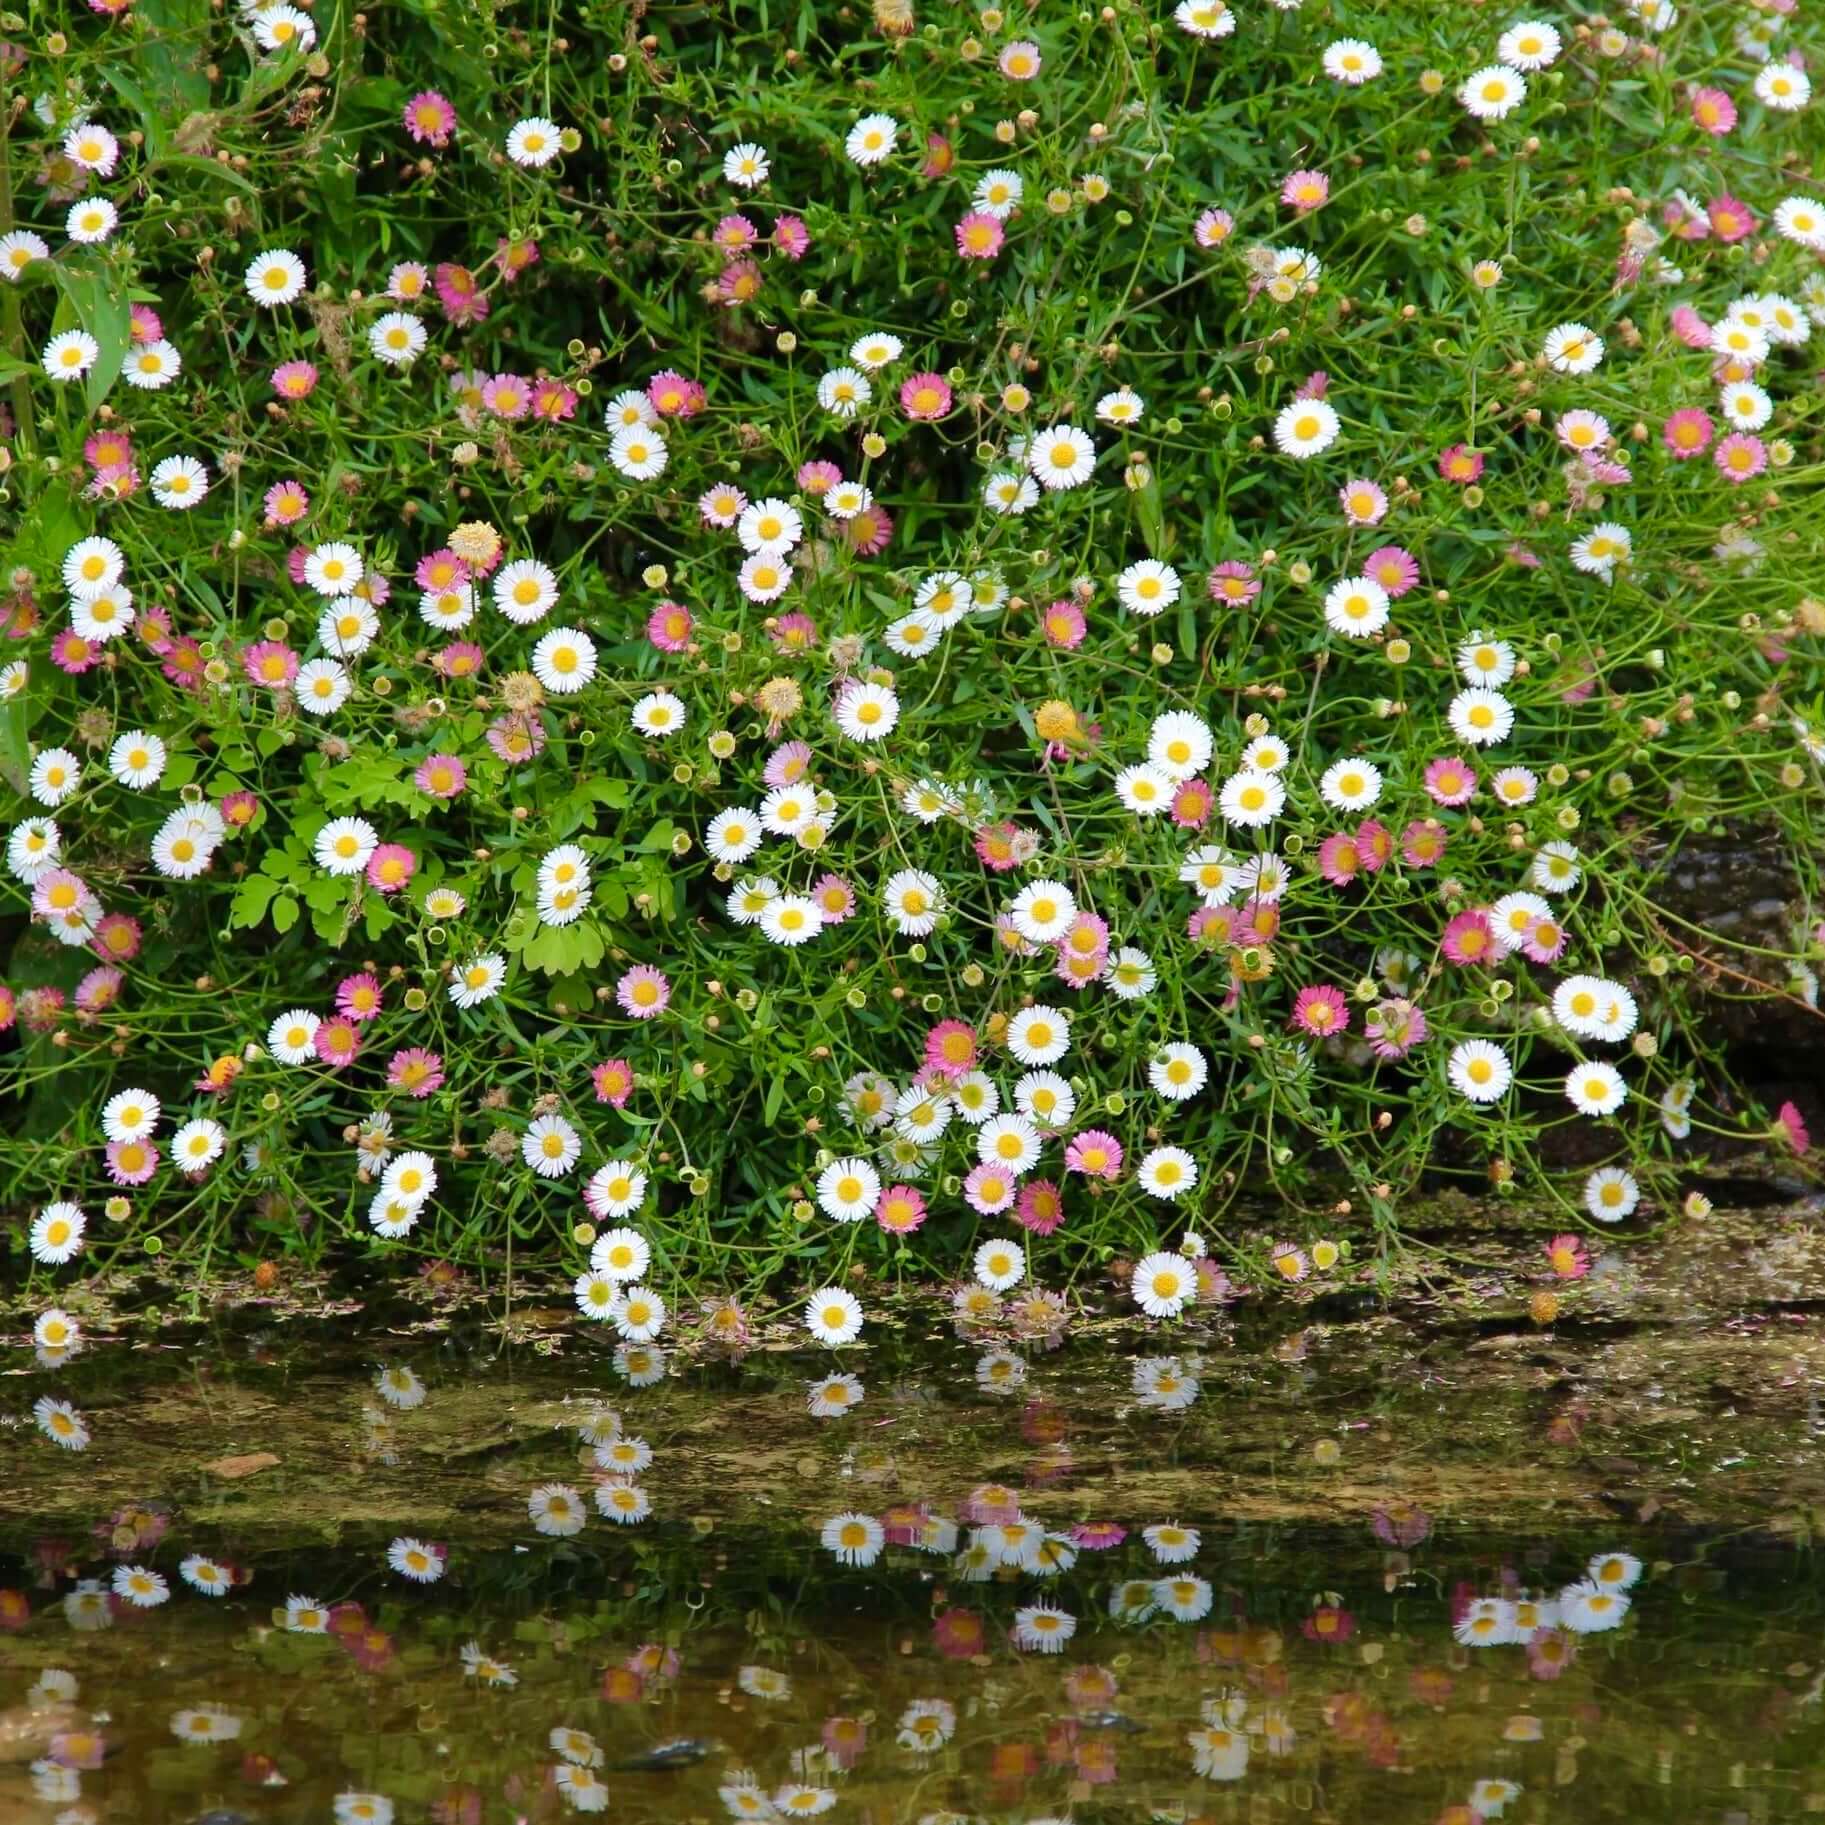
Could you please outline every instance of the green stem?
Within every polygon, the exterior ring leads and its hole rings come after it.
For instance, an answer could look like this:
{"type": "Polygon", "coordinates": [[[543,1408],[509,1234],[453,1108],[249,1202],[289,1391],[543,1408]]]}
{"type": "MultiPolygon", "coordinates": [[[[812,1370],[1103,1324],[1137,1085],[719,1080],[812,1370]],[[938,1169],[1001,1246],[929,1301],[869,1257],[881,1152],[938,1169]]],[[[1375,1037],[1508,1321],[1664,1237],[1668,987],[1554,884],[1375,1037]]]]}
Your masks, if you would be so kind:
{"type": "MultiPolygon", "coordinates": [[[[22,96],[0,112],[0,237],[10,233],[15,226],[10,161],[10,133],[18,112],[25,104],[22,96]]],[[[35,417],[28,374],[21,373],[12,380],[10,387],[18,445],[28,459],[37,453],[35,417]]],[[[0,284],[0,341],[9,355],[24,364],[27,358],[16,287],[0,284]]]]}

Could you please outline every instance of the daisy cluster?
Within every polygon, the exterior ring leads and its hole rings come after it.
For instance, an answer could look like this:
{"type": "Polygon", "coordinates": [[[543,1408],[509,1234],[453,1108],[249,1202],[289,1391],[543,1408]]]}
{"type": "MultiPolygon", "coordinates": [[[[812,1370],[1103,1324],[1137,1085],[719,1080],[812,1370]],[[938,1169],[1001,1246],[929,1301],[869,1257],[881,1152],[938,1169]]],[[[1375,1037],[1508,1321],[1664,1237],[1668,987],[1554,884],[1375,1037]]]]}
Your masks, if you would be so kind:
{"type": "Polygon", "coordinates": [[[1093,1247],[1151,1318],[1225,1296],[1225,1267],[1284,1282],[1348,1267],[1334,1218],[1371,1215],[1384,1235],[1427,1172],[1525,1194],[1575,1244],[1575,1228],[1679,1211],[1705,1136],[1807,1149],[1803,1110],[1769,1115],[1728,1085],[1699,992],[1709,979],[1808,1008],[1822,928],[1798,897],[1782,942],[1731,952],[1663,898],[1667,850],[1743,827],[1806,848],[1825,756],[1811,338],[1825,314],[1825,206],[1804,181],[1813,118],[1799,10],[1745,5],[1680,26],[1669,0],[1640,0],[1616,21],[1381,9],[1345,38],[1299,6],[1127,8],[1015,27],[995,7],[921,24],[909,0],[821,20],[770,91],[744,85],[763,42],[707,22],[658,28],[591,74],[516,28],[475,59],[359,37],[332,61],[310,10],[244,0],[221,21],[241,60],[194,146],[109,84],[141,25],[119,6],[41,43],[0,46],[28,106],[6,146],[16,218],[0,237],[9,344],[0,767],[8,797],[0,1073],[27,1116],[11,1186],[21,1237],[46,1268],[239,1233],[315,1252],[332,1236],[476,1257],[516,1240],[564,1266],[581,1313],[650,1350],[697,1276],[797,1281],[812,1336],[841,1347],[865,1321],[853,1281],[915,1260],[950,1274],[972,1319],[1056,1328],[1038,1271],[1093,1247]],[[1262,1237],[1236,1211],[1266,1193],[1310,1211],[1262,1237]]]}

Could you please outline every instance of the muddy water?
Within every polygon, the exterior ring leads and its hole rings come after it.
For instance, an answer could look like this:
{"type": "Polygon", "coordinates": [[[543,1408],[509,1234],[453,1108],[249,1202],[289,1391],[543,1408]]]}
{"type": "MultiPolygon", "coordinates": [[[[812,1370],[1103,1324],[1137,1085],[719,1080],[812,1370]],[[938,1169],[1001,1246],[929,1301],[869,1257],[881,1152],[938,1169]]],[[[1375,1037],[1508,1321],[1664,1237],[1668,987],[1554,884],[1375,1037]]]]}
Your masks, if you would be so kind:
{"type": "Polygon", "coordinates": [[[1675,1322],[1640,1322],[1596,1305],[1551,1333],[1490,1313],[1444,1323],[1418,1306],[1226,1319],[1170,1340],[1073,1336],[1051,1350],[909,1323],[869,1350],[807,1352],[764,1336],[744,1358],[626,1360],[556,1316],[415,1307],[276,1322],[256,1307],[204,1327],[141,1328],[49,1365],[13,1350],[1,1386],[0,1677],[0,1820],[510,1821],[596,1810],[627,1821],[827,1816],[834,1821],[1240,1820],[1779,1821],[1825,1812],[1825,1582],[1809,1542],[1825,1511],[1825,1349],[1809,1309],[1686,1303],[1675,1322]],[[86,1451],[59,1451],[30,1422],[44,1393],[70,1401],[91,1434],[86,1451]],[[528,1506],[541,1489],[582,1523],[574,1534],[540,1531],[528,1506]]]}

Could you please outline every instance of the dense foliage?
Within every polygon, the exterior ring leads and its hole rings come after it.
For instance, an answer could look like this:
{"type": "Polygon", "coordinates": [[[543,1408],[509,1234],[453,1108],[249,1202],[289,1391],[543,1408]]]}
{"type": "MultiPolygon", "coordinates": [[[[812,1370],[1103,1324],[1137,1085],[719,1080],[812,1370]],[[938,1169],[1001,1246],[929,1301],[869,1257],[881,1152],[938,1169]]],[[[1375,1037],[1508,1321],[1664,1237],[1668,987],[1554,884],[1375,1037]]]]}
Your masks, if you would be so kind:
{"type": "Polygon", "coordinates": [[[1664,857],[1695,836],[1753,827],[1785,842],[1810,905],[1824,740],[1816,317],[1825,324],[1825,228],[1807,22],[1787,3],[1526,14],[1409,4],[933,5],[236,6],[96,0],[96,10],[8,15],[0,335],[8,409],[0,748],[11,835],[0,903],[4,1198],[42,1263],[168,1246],[214,1261],[359,1237],[432,1259],[527,1249],[578,1268],[595,1226],[623,1226],[578,1297],[639,1341],[623,1283],[828,1281],[860,1262],[975,1263],[982,1293],[1161,1247],[1134,1289],[1158,1313],[1232,1274],[1330,1269],[1338,1199],[1392,1240],[1404,1195],[1428,1169],[1510,1189],[1554,1219],[1546,1273],[1581,1274],[1587,1224],[1671,1217],[1716,1135],[1806,1148],[1801,1113],[1753,1107],[1722,1078],[1692,958],[1724,956],[1734,991],[1810,1002],[1819,931],[1804,910],[1780,948],[1721,953],[1658,894],[1664,857]],[[1271,1250],[1228,1215],[1252,1193],[1287,1201],[1271,1250]]]}

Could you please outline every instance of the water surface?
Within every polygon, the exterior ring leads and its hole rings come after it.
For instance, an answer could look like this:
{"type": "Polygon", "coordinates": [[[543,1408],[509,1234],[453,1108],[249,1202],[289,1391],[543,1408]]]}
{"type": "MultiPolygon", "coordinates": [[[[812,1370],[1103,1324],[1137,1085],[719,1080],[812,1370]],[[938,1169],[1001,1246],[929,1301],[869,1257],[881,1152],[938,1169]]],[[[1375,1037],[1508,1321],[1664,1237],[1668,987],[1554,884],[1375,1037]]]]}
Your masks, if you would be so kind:
{"type": "Polygon", "coordinates": [[[409,1308],[326,1322],[233,1320],[106,1341],[50,1365],[16,1351],[5,1382],[0,1598],[0,1819],[529,1821],[597,1809],[627,1821],[826,1815],[834,1821],[1235,1820],[1784,1820],[1825,1811],[1825,1595],[1808,1541],[1824,1504],[1812,1332],[1753,1320],[1696,1333],[1609,1328],[1556,1337],[1485,1327],[1433,1333],[1381,1314],[1303,1328],[1218,1326],[1181,1349],[926,1334],[836,1353],[764,1346],[742,1356],[633,1360],[573,1331],[409,1308]],[[59,1452],[30,1426],[31,1402],[52,1391],[80,1410],[91,1444],[59,1452]]]}

